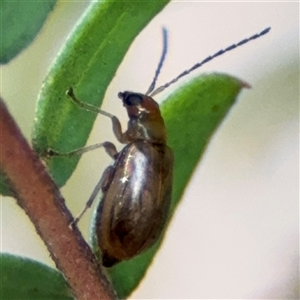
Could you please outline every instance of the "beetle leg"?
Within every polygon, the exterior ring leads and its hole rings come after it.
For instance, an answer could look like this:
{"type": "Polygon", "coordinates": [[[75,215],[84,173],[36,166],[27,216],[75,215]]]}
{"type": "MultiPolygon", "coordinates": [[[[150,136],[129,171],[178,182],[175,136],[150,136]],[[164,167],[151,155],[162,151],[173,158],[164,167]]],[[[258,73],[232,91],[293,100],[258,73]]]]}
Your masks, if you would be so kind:
{"type": "Polygon", "coordinates": [[[66,91],[66,95],[70,97],[73,101],[74,102],[80,107],[88,111],[95,112],[93,113],[98,113],[106,116],[110,118],[114,117],[113,116],[113,115],[104,111],[103,111],[97,107],[87,103],[83,102],[78,99],[77,99],[75,95],[72,87],[71,87],[66,91]]]}
{"type": "Polygon", "coordinates": [[[103,191],[107,190],[108,187],[110,183],[112,173],[114,169],[113,166],[110,166],[106,168],[101,177],[101,178],[97,184],[86,204],[84,208],[78,216],[71,222],[70,227],[71,227],[77,224],[86,211],[90,208],[97,196],[101,189],[103,191]]]}
{"type": "Polygon", "coordinates": [[[47,155],[48,157],[59,156],[63,156],[67,157],[78,156],[83,154],[92,150],[99,149],[97,148],[103,147],[108,155],[114,159],[116,159],[118,153],[116,148],[114,144],[110,142],[103,142],[105,143],[100,143],[93,145],[81,148],[75,150],[70,152],[64,153],[57,152],[51,149],[49,149],[47,155]]]}
{"type": "Polygon", "coordinates": [[[84,109],[92,112],[101,114],[108,117],[112,120],[113,130],[114,133],[116,137],[119,142],[124,144],[128,143],[128,139],[126,133],[122,132],[121,124],[117,117],[109,113],[102,110],[95,106],[83,102],[76,98],[72,87],[71,87],[67,90],[66,94],[80,107],[84,109]]]}
{"type": "Polygon", "coordinates": [[[121,124],[118,118],[114,116],[113,115],[111,119],[112,121],[112,125],[114,134],[118,141],[123,144],[127,144],[129,141],[126,132],[123,133],[122,130],[121,124]]]}
{"type": "Polygon", "coordinates": [[[116,159],[118,155],[117,149],[116,148],[114,144],[110,142],[105,142],[104,141],[103,146],[106,152],[109,156],[115,160],[116,160],[116,159]]]}

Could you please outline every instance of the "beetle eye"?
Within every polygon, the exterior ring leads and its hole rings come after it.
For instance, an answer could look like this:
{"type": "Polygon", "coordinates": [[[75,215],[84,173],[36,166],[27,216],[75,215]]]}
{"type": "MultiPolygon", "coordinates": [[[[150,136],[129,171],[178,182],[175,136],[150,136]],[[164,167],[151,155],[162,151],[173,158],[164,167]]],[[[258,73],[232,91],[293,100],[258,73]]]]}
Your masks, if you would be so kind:
{"type": "Polygon", "coordinates": [[[143,100],[142,96],[141,96],[137,94],[130,94],[123,100],[126,105],[131,106],[135,106],[141,104],[143,100]]]}

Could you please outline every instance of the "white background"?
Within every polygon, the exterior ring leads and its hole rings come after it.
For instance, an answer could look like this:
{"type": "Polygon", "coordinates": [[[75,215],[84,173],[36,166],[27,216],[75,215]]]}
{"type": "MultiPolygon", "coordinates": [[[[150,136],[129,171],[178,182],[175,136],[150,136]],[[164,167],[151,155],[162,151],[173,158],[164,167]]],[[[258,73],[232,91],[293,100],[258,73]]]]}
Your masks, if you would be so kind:
{"type": "MultiPolygon", "coordinates": [[[[196,76],[203,72],[225,72],[243,79],[252,85],[252,89],[243,91],[239,100],[213,138],[187,189],[166,236],[165,242],[146,277],[131,298],[138,299],[218,299],[223,298],[298,299],[299,277],[299,148],[299,2],[222,2],[174,1],[147,26],[134,42],[107,92],[103,109],[121,117],[125,127],[126,115],[116,96],[119,91],[130,90],[145,92],[152,79],[161,52],[161,26],[167,27],[170,35],[168,56],[158,83],[163,84],[205,57],[269,26],[273,28],[268,35],[219,58],[192,74],[196,76]]],[[[43,80],[52,61],[64,42],[71,28],[87,6],[88,2],[59,1],[56,9],[33,44],[9,64],[1,68],[1,94],[29,140],[36,98],[43,80]]],[[[47,250],[35,232],[27,217],[11,198],[1,198],[1,251],[27,256],[53,266],[47,250]]],[[[73,176],[62,190],[68,205],[75,215],[82,209],[104,168],[110,161],[100,149],[84,156],[73,176]]],[[[111,121],[99,116],[88,144],[109,140],[116,141],[111,133],[111,121]]],[[[81,220],[80,226],[84,235],[88,236],[90,211],[81,220]]],[[[166,95],[159,95],[155,98],[159,101],[166,95]]]]}

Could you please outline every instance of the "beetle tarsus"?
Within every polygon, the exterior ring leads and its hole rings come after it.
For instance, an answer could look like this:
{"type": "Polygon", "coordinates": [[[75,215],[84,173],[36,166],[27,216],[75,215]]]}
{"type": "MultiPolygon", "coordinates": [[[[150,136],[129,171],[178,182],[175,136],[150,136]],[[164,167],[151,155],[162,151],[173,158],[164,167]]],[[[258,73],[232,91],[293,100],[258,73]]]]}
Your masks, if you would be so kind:
{"type": "Polygon", "coordinates": [[[60,153],[55,151],[51,149],[48,149],[46,155],[47,158],[50,158],[54,156],[60,156],[61,154],[60,153]]]}
{"type": "Polygon", "coordinates": [[[69,224],[69,228],[72,229],[76,226],[79,220],[77,217],[69,224]]]}
{"type": "Polygon", "coordinates": [[[68,87],[70,88],[66,91],[66,95],[72,98],[75,97],[73,90],[73,88],[72,87],[68,87]]]}

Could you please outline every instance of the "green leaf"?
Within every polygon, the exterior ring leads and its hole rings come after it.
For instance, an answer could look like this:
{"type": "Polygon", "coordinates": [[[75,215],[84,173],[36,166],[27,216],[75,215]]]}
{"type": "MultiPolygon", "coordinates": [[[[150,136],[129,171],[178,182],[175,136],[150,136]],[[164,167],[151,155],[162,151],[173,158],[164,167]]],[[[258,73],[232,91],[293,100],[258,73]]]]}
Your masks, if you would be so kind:
{"type": "Polygon", "coordinates": [[[1,0],[0,4],[1,14],[1,18],[0,22],[1,26],[1,41],[0,64],[4,64],[7,63],[17,55],[30,44],[39,32],[49,13],[53,10],[56,0],[38,1],[9,1],[1,0]]]}
{"type": "MultiPolygon", "coordinates": [[[[81,23],[79,24],[57,59],[43,85],[36,108],[36,115],[33,133],[33,141],[34,149],[43,156],[49,148],[59,152],[67,152],[84,146],[94,123],[96,115],[80,109],[65,95],[66,90],[72,86],[78,98],[98,107],[101,105],[104,94],[117,69],[126,53],[131,43],[138,34],[157,13],[167,4],[169,0],[149,1],[141,1],[122,0],[118,1],[104,1],[92,3],[81,23]]],[[[79,158],[68,159],[60,157],[52,157],[47,163],[49,171],[57,184],[61,187],[72,174],[78,162],[79,158]]]]}
{"type": "Polygon", "coordinates": [[[33,260],[27,259],[20,257],[2,253],[0,256],[0,276],[1,280],[0,289],[0,299],[7,300],[42,300],[40,299],[47,300],[69,300],[73,299],[62,275],[57,271],[33,260]]]}
{"type": "Polygon", "coordinates": [[[0,187],[1,195],[6,196],[12,196],[12,194],[8,184],[7,183],[5,175],[0,171],[0,187]]]}
{"type": "MultiPolygon", "coordinates": [[[[166,123],[168,134],[168,145],[173,149],[175,157],[175,161],[173,191],[170,219],[195,169],[211,137],[230,109],[244,84],[239,80],[230,76],[221,74],[212,74],[208,75],[204,75],[193,80],[176,91],[162,104],[161,108],[162,114],[166,123]]],[[[131,260],[122,262],[108,270],[114,287],[120,298],[126,298],[135,288],[143,277],[161,243],[162,237],[151,249],[135,258],[131,260]]]]}

